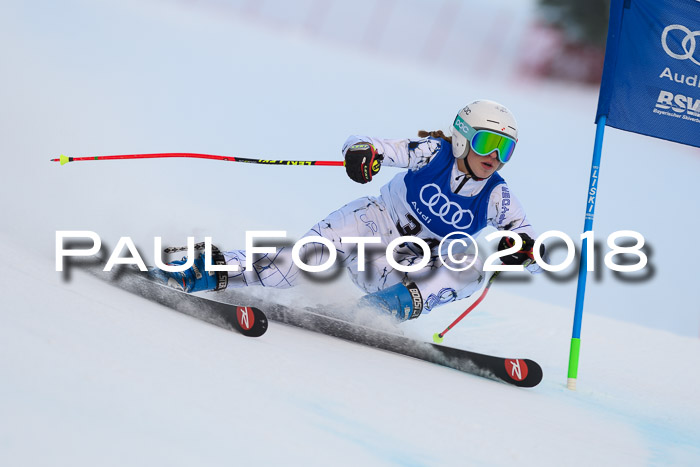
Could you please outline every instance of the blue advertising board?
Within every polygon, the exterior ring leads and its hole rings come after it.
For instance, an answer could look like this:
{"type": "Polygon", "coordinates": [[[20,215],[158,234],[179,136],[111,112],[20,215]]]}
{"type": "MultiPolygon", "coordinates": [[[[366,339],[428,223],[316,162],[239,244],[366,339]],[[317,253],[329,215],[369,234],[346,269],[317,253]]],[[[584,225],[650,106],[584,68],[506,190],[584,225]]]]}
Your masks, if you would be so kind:
{"type": "Polygon", "coordinates": [[[596,121],[602,116],[607,116],[606,125],[616,128],[689,145],[700,147],[700,0],[612,0],[604,70],[601,86],[596,121]]]}

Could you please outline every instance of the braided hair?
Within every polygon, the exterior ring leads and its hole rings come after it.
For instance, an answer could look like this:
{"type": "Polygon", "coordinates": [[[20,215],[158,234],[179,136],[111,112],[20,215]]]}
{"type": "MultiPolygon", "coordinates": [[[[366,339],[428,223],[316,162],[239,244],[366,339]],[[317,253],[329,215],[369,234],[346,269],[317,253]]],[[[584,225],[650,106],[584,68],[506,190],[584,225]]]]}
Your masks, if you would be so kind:
{"type": "Polygon", "coordinates": [[[432,131],[429,132],[424,130],[419,130],[418,132],[418,136],[422,138],[429,137],[427,136],[434,138],[439,138],[448,141],[451,145],[452,141],[452,137],[450,136],[446,136],[442,130],[432,131]]]}

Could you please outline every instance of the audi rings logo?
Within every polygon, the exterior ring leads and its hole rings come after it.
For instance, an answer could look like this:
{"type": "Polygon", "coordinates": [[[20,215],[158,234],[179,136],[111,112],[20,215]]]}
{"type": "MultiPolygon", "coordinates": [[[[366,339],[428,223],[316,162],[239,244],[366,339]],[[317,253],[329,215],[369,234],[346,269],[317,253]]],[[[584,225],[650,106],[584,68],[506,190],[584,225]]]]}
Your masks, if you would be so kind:
{"type": "Polygon", "coordinates": [[[452,226],[456,229],[465,229],[470,227],[473,222],[474,217],[471,211],[463,209],[457,203],[450,201],[448,197],[442,193],[438,185],[432,183],[422,187],[419,196],[421,202],[428,207],[430,211],[433,215],[437,216],[447,224],[452,226]]]}
{"type": "Polygon", "coordinates": [[[700,62],[694,57],[697,42],[696,39],[700,35],[700,31],[692,31],[683,25],[674,24],[666,27],[662,32],[661,41],[664,51],[671,57],[675,59],[682,60],[690,59],[695,65],[700,65],[700,62]],[[681,43],[682,48],[684,53],[678,54],[671,50],[667,41],[669,32],[675,30],[679,30],[686,34],[681,43]]]}

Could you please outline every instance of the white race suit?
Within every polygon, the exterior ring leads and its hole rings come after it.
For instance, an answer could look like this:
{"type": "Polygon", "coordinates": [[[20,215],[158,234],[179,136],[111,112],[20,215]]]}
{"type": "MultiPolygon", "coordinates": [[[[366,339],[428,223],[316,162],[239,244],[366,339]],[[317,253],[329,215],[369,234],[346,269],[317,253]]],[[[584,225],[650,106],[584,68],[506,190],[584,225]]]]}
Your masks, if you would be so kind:
{"type": "MultiPolygon", "coordinates": [[[[474,260],[473,266],[463,271],[454,271],[447,268],[440,259],[437,246],[444,236],[434,225],[442,221],[451,222],[455,231],[461,231],[465,210],[445,216],[449,208],[435,206],[444,197],[436,183],[428,183],[420,189],[421,200],[431,201],[420,209],[407,199],[409,172],[419,174],[418,170],[425,168],[424,173],[441,162],[445,191],[450,190],[449,200],[476,199],[486,188],[492,192],[482,195],[483,227],[488,226],[536,237],[521,205],[498,174],[493,174],[490,178],[498,177],[498,184],[490,183],[489,179],[477,180],[459,170],[449,142],[443,139],[432,138],[391,140],[362,136],[351,136],[345,143],[343,151],[356,142],[370,142],[383,157],[382,165],[407,168],[408,172],[401,172],[381,188],[381,196],[360,198],[331,213],[311,228],[304,237],[319,236],[331,241],[337,251],[336,266],[348,269],[354,283],[369,294],[401,282],[415,282],[424,300],[424,310],[429,311],[436,306],[469,296],[480,288],[484,277],[482,261],[467,251],[462,255],[467,264],[474,260]],[[391,241],[406,234],[424,239],[431,249],[430,258],[426,266],[416,272],[401,272],[390,265],[385,250],[391,241]],[[380,245],[367,245],[363,272],[356,244],[340,242],[342,237],[374,237],[380,239],[380,245]]],[[[252,269],[245,269],[246,255],[244,249],[224,252],[226,262],[240,267],[239,272],[229,272],[229,287],[258,286],[282,288],[291,287],[313,274],[301,271],[292,260],[292,247],[285,246],[277,249],[275,253],[255,255],[252,269]]],[[[423,251],[416,243],[404,243],[395,249],[394,258],[397,263],[406,266],[417,264],[424,258],[423,251]]],[[[319,265],[327,262],[329,250],[320,243],[308,243],[300,250],[300,256],[307,265],[319,265]]],[[[441,252],[443,261],[449,263],[444,246],[441,252]]],[[[534,264],[527,267],[532,273],[540,268],[534,264]]]]}

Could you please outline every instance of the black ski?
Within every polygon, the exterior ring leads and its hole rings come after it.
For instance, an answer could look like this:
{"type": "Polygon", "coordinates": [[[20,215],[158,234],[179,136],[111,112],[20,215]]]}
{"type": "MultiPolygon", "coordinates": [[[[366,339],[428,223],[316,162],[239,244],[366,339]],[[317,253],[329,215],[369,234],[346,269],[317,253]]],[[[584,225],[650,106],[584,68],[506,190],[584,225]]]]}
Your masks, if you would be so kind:
{"type": "MultiPolygon", "coordinates": [[[[415,358],[464,372],[521,387],[533,387],[540,383],[543,376],[542,367],[531,359],[505,358],[468,351],[416,340],[330,316],[326,310],[297,308],[291,309],[281,305],[265,302],[263,305],[270,320],[373,347],[415,358]]],[[[230,289],[226,293],[229,299],[231,295],[230,289]]]]}
{"type": "Polygon", "coordinates": [[[265,308],[265,313],[254,307],[237,306],[181,292],[150,280],[145,274],[131,268],[125,268],[115,273],[104,273],[99,268],[87,267],[88,272],[118,287],[152,301],[197,318],[228,329],[234,329],[247,336],[258,337],[266,332],[269,320],[407,356],[475,375],[521,387],[534,387],[542,380],[543,374],[541,367],[530,359],[505,358],[419,341],[350,321],[346,315],[343,319],[330,315],[329,310],[304,308],[291,308],[250,297],[241,300],[239,293],[229,291],[210,294],[228,301],[242,301],[265,308]]]}
{"type": "Polygon", "coordinates": [[[268,325],[268,320],[265,314],[258,308],[249,306],[241,306],[218,302],[201,297],[185,293],[151,280],[147,274],[135,269],[124,267],[111,273],[104,272],[98,267],[91,266],[82,268],[93,275],[111,284],[129,292],[193,317],[230,330],[235,330],[248,337],[259,337],[266,332],[268,325]]]}

